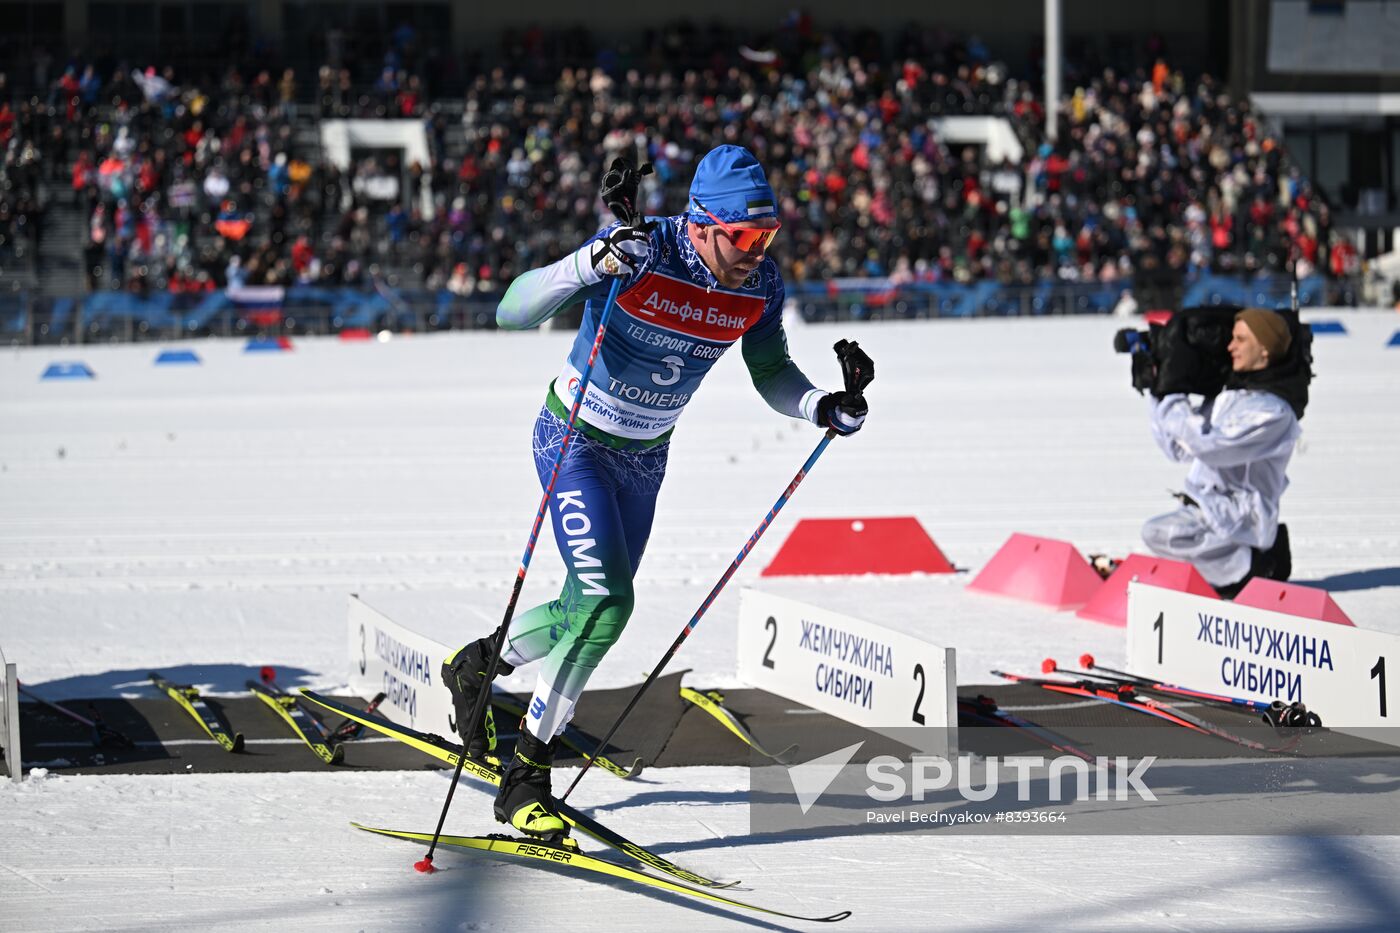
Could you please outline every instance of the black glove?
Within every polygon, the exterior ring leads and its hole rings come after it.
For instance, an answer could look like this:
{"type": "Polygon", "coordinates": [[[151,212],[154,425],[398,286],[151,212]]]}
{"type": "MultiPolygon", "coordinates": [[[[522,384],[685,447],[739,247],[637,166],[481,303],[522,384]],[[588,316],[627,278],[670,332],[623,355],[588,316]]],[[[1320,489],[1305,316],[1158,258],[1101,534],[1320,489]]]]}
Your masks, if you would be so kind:
{"type": "Polygon", "coordinates": [[[619,226],[590,243],[588,260],[594,273],[599,277],[625,275],[638,268],[650,254],[650,233],[656,226],[655,221],[636,226],[619,226]]]}
{"type": "Polygon", "coordinates": [[[641,177],[652,173],[651,163],[644,163],[639,169],[629,157],[618,157],[613,160],[600,185],[600,195],[604,203],[625,226],[635,226],[642,218],[637,206],[638,193],[641,177]]]}
{"type": "Polygon", "coordinates": [[[818,426],[834,429],[839,435],[848,436],[860,430],[868,413],[868,404],[862,394],[844,391],[824,395],[817,403],[816,420],[818,426]]]}

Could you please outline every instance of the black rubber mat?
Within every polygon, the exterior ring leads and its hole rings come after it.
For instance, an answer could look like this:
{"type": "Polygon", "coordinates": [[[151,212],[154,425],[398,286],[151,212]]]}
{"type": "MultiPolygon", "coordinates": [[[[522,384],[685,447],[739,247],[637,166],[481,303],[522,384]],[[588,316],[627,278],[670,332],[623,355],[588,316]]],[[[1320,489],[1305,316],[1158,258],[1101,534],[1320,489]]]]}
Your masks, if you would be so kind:
{"type": "MultiPolygon", "coordinates": [[[[246,739],[242,753],[227,753],[208,738],[190,716],[168,698],[65,700],[67,707],[90,718],[94,715],[135,742],[135,748],[94,747],[87,727],[36,703],[20,703],[24,765],[62,773],[282,772],[327,770],[406,770],[444,767],[440,761],[371,731],[346,745],[343,765],[324,765],[263,703],[250,695],[208,699],[209,706],[246,739]]],[[[1055,693],[1031,685],[1001,684],[960,686],[959,698],[991,697],[999,708],[1095,755],[1188,758],[1242,758],[1294,754],[1395,754],[1395,750],[1324,730],[1306,734],[1278,733],[1247,712],[1173,700],[1172,706],[1264,747],[1253,748],[1107,703],[1055,693]]],[[[697,765],[745,766],[754,760],[751,749],[707,712],[682,699],[679,692],[686,671],[659,678],[619,732],[608,756],[625,765],[640,757],[652,768],[697,765]]],[[[859,738],[867,743],[860,756],[907,752],[903,745],[776,695],[753,689],[731,689],[723,692],[723,704],[763,746],[775,753],[797,744],[792,760],[805,761],[859,738]]],[[[983,755],[1046,754],[1055,741],[994,723],[982,717],[962,715],[957,743],[962,751],[983,755]]],[[[607,730],[638,688],[587,691],[578,706],[574,726],[595,741],[607,730]]],[[[513,744],[515,734],[507,718],[498,716],[503,752],[513,744]]],[[[559,764],[578,764],[578,756],[561,748],[559,764]]],[[[340,698],[360,706],[357,698],[340,698]]]]}

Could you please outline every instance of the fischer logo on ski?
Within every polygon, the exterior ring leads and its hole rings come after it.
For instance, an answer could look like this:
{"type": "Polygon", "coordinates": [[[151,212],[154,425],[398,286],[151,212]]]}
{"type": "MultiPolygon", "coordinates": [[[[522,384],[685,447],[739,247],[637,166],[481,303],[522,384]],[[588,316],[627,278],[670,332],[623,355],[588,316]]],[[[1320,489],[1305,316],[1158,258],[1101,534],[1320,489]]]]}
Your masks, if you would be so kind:
{"type": "MultiPolygon", "coordinates": [[[[497,787],[501,779],[500,769],[463,755],[461,746],[440,736],[421,732],[360,711],[333,699],[321,696],[304,688],[301,695],[310,701],[411,746],[450,765],[456,765],[461,759],[464,773],[497,787]]],[[[566,822],[602,843],[632,858],[641,864],[705,888],[714,889],[733,887],[737,881],[717,881],[692,872],[629,840],[564,802],[555,800],[556,811],[566,822]]],[[[430,833],[424,839],[432,838],[430,833]]]]}
{"type": "MultiPolygon", "coordinates": [[[[807,922],[837,922],[850,916],[850,910],[820,917],[801,916],[737,900],[703,887],[693,887],[628,867],[581,851],[573,840],[557,845],[499,835],[479,836],[459,836],[443,835],[438,838],[439,845],[461,850],[522,860],[541,861],[555,867],[616,878],[736,909],[807,922]]],[[[352,822],[357,829],[376,834],[411,841],[429,841],[434,834],[375,828],[352,822]]]]}
{"type": "Polygon", "coordinates": [[[344,750],[341,744],[328,738],[329,732],[327,728],[298,705],[296,697],[285,692],[272,681],[262,682],[248,680],[247,685],[254,695],[266,705],[326,764],[335,765],[342,763],[344,756],[344,750]]]}
{"type": "Polygon", "coordinates": [[[230,732],[218,718],[194,686],[174,684],[156,672],[151,672],[148,676],[154,684],[190,714],[207,734],[227,751],[235,753],[243,751],[244,746],[244,738],[241,732],[230,732]]]}

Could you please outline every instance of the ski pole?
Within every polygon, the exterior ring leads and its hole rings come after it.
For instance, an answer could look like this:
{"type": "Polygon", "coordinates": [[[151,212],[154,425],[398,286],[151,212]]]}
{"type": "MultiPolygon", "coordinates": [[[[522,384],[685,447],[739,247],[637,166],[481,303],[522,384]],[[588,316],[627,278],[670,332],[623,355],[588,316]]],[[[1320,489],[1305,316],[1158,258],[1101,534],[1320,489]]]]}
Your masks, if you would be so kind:
{"type": "Polygon", "coordinates": [[[27,688],[22,684],[17,684],[18,693],[79,723],[88,727],[91,731],[91,739],[94,746],[99,747],[107,740],[120,747],[135,748],[134,742],[122,732],[106,725],[90,702],[89,708],[95,718],[89,719],[60,704],[47,700],[27,688]]]}
{"type": "MultiPolygon", "coordinates": [[[[1066,737],[1049,729],[1000,709],[993,698],[980,694],[974,699],[958,697],[958,711],[1005,727],[1022,729],[1038,741],[1057,751],[1077,757],[1091,764],[1097,764],[1097,756],[1081,748],[1066,737]]],[[[1105,765],[1111,770],[1116,770],[1111,759],[1104,758],[1105,765]]]]}
{"type": "Polygon", "coordinates": [[[1207,693],[1156,681],[1123,671],[1094,664],[1092,656],[1087,654],[1080,657],[1080,663],[1088,670],[1080,670],[1059,666],[1055,658],[1047,658],[1042,661],[1041,668],[1042,673],[1057,673],[1082,678],[1096,686],[1130,687],[1136,689],[1145,689],[1199,701],[1206,705],[1213,705],[1222,707],[1243,706],[1250,708],[1266,709],[1269,704],[1259,704],[1252,701],[1207,693]]]}
{"type": "MultiPolygon", "coordinates": [[[[1079,662],[1090,671],[1100,671],[1126,679],[1138,686],[1222,705],[1240,707],[1261,712],[1271,709],[1272,704],[1264,702],[1199,691],[1177,685],[1159,682],[1120,670],[1097,664],[1091,653],[1080,656],[1079,662]]],[[[1104,674],[1092,674],[1102,679],[1104,674]]]]}
{"type": "MultiPolygon", "coordinates": [[[[1080,657],[1080,664],[1090,671],[1102,671],[1125,679],[1132,686],[1188,700],[1219,709],[1247,710],[1258,714],[1265,723],[1276,728],[1289,727],[1317,728],[1323,725],[1320,717],[1300,701],[1289,703],[1279,700],[1268,702],[1206,692],[1142,677],[1129,672],[1096,664],[1092,655],[1087,653],[1080,657]]],[[[1046,659],[1042,666],[1045,671],[1057,670],[1071,674],[1086,674],[1081,671],[1072,671],[1056,667],[1054,659],[1046,659]]],[[[1111,678],[1102,673],[1087,673],[1087,676],[1113,682],[1111,678]]]]}
{"type": "MultiPolygon", "coordinates": [[[[464,735],[471,736],[481,721],[490,695],[490,685],[495,677],[506,637],[529,567],[556,482],[574,434],[578,415],[589,385],[594,364],[597,358],[622,282],[622,276],[613,278],[587,362],[581,374],[558,453],[539,505],[502,622],[495,635],[494,649],[485,673],[484,688],[479,693],[464,735]]],[[[428,853],[414,867],[420,872],[429,873],[433,871],[432,859],[467,756],[465,747],[458,760],[428,853]]]]}
{"type": "Polygon", "coordinates": [[[828,429],[820,442],[742,548],[659,662],[651,672],[599,743],[594,757],[587,760],[566,791],[559,799],[565,801],[598,757],[604,754],[611,739],[645,693],[679,649],[766,530],[836,435],[835,429],[828,429]]]}
{"type": "Polygon", "coordinates": [[[1092,670],[1078,670],[1059,666],[1055,658],[1047,658],[1042,661],[1041,666],[1042,673],[1060,673],[1110,683],[1117,683],[1125,680],[1136,686],[1147,686],[1148,682],[1146,680],[1118,672],[1098,673],[1092,670]]]}
{"type": "MultiPolygon", "coordinates": [[[[363,734],[364,725],[352,719],[347,718],[329,733],[326,738],[340,742],[351,741],[357,739],[363,734]]],[[[374,696],[364,710],[365,715],[374,714],[381,703],[387,698],[387,694],[381,691],[374,696]]]]}

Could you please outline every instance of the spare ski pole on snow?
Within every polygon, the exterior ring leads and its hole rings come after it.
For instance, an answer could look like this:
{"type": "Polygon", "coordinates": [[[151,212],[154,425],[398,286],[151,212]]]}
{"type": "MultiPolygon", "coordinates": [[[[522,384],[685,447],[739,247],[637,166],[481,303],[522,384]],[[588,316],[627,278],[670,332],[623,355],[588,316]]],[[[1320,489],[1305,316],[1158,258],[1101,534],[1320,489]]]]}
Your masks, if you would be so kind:
{"type": "MultiPolygon", "coordinates": [[[[1263,721],[1274,727],[1297,727],[1316,728],[1322,725],[1320,717],[1301,702],[1285,703],[1279,700],[1268,702],[1205,692],[1173,684],[1169,684],[1096,663],[1093,655],[1086,653],[1078,660],[1086,671],[1058,670],[1076,676],[1085,675],[1109,681],[1118,678],[1141,688],[1224,708],[1241,708],[1257,712],[1263,721]]],[[[1041,669],[1048,673],[1047,665],[1054,667],[1053,659],[1046,659],[1041,669]]]]}
{"type": "Polygon", "coordinates": [[[94,718],[90,719],[58,703],[45,699],[21,684],[17,684],[18,694],[57,712],[91,729],[91,740],[93,745],[97,747],[108,745],[126,748],[135,748],[135,743],[122,732],[106,725],[92,703],[87,705],[94,718]]]}

